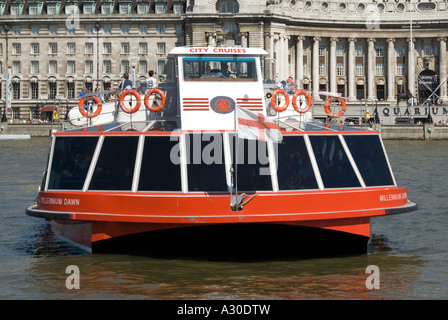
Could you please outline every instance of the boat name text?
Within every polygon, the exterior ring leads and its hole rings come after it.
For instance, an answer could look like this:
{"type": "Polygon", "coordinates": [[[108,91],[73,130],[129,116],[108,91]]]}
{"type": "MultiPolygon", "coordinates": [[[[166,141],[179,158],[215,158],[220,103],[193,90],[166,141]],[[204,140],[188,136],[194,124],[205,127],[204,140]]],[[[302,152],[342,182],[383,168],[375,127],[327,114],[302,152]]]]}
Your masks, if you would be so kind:
{"type": "Polygon", "coordinates": [[[190,51],[192,53],[235,53],[233,54],[240,53],[246,53],[246,49],[242,48],[190,48],[189,52],[190,51]]]}
{"type": "Polygon", "coordinates": [[[42,197],[41,196],[40,201],[42,204],[55,205],[78,206],[80,205],[80,199],[62,198],[42,197]]]}
{"type": "Polygon", "coordinates": [[[380,201],[391,201],[400,200],[404,200],[408,198],[407,192],[402,192],[404,193],[392,194],[383,194],[379,196],[380,201]]]}

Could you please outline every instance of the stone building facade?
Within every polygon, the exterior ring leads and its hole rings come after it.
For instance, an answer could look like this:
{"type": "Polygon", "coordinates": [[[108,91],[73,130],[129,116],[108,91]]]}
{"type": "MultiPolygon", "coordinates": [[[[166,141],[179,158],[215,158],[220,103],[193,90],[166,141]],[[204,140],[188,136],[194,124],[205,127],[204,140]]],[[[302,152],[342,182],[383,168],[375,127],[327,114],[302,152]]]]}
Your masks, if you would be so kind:
{"type": "Polygon", "coordinates": [[[13,117],[17,120],[38,117],[43,106],[55,104],[68,107],[76,105],[76,98],[82,87],[92,90],[97,86],[102,90],[116,88],[123,74],[135,67],[136,79],[146,79],[149,70],[155,70],[162,78],[167,54],[174,46],[209,46],[229,44],[246,47],[262,47],[270,54],[264,62],[275,61],[275,72],[264,75],[274,81],[283,80],[290,76],[312,93],[314,102],[322,101],[319,92],[325,91],[341,93],[349,103],[355,104],[363,100],[376,100],[391,108],[408,100],[411,95],[421,104],[429,98],[434,103],[448,100],[447,80],[448,0],[126,0],[8,0],[0,2],[0,61],[1,99],[5,102],[6,66],[12,67],[13,117]]]}

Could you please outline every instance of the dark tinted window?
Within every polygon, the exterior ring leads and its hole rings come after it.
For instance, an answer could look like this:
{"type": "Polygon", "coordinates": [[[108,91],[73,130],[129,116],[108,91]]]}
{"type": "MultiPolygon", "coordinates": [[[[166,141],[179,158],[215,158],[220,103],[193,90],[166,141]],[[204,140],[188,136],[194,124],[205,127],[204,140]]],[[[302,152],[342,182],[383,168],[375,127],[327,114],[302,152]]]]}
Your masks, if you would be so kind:
{"type": "Polygon", "coordinates": [[[311,135],[310,139],[320,172],[323,182],[325,188],[356,187],[361,186],[343,148],[338,136],[331,135],[323,136],[315,136],[311,135]]]}
{"type": "Polygon", "coordinates": [[[357,165],[366,186],[375,186],[394,185],[390,170],[381,144],[380,137],[376,135],[346,135],[344,138],[357,165]]]}
{"type": "Polygon", "coordinates": [[[278,144],[278,156],[277,160],[278,166],[278,182],[280,190],[309,189],[317,189],[318,186],[309,157],[304,140],[303,136],[283,136],[283,143],[278,144]]]}
{"type": "Polygon", "coordinates": [[[138,191],[181,191],[181,183],[178,147],[178,138],[174,141],[170,141],[170,137],[146,137],[144,146],[138,191]]]}
{"type": "Polygon", "coordinates": [[[238,191],[272,190],[272,183],[269,168],[269,162],[267,146],[266,142],[254,140],[238,139],[238,162],[236,165],[236,152],[235,139],[234,138],[230,140],[231,142],[231,147],[234,170],[233,179],[234,183],[237,181],[238,191]],[[237,180],[235,178],[235,172],[237,175],[237,180]]]}
{"type": "Polygon", "coordinates": [[[98,139],[97,137],[57,137],[56,139],[51,168],[48,189],[55,189],[82,190],[83,185],[85,180],[98,139]]]}
{"type": "Polygon", "coordinates": [[[138,140],[138,136],[126,137],[110,137],[105,137],[90,185],[88,190],[123,190],[130,191],[132,187],[132,183],[137,150],[138,140]]]}
{"type": "Polygon", "coordinates": [[[187,149],[187,160],[188,182],[188,187],[189,191],[228,191],[226,177],[222,134],[186,134],[187,149]]]}

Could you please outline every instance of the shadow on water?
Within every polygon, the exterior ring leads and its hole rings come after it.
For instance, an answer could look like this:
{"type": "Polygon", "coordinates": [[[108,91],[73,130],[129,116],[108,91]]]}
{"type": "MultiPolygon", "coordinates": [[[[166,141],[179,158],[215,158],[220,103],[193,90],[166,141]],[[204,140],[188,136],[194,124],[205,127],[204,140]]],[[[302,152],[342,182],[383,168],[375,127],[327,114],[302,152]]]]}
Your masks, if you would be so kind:
{"type": "Polygon", "coordinates": [[[219,261],[257,262],[271,260],[291,260],[359,254],[367,253],[367,238],[345,233],[327,230],[286,225],[248,224],[234,224],[230,225],[213,225],[171,229],[154,231],[135,235],[125,236],[94,243],[93,252],[98,253],[122,253],[147,256],[157,258],[172,258],[219,261]]]}

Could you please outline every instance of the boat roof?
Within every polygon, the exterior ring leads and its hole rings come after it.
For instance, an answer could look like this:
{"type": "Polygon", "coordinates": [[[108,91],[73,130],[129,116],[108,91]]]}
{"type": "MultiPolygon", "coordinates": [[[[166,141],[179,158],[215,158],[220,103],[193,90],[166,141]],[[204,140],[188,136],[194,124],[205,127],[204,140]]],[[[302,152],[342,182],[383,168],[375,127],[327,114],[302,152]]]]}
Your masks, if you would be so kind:
{"type": "Polygon", "coordinates": [[[176,47],[170,51],[168,56],[191,55],[196,55],[194,56],[203,55],[248,55],[253,56],[268,55],[268,52],[261,48],[225,47],[176,47]]]}

